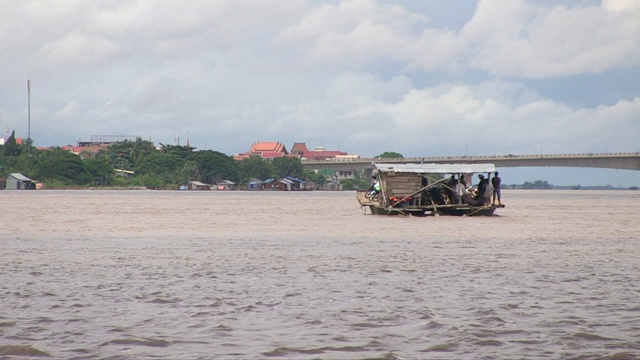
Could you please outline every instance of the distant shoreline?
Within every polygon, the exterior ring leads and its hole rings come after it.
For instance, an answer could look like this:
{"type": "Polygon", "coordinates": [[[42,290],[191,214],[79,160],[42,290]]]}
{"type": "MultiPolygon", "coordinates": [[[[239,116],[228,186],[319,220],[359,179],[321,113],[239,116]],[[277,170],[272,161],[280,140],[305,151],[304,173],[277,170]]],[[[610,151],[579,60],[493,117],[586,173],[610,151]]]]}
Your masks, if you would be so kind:
{"type": "MultiPolygon", "coordinates": [[[[121,186],[107,187],[89,187],[72,186],[68,187],[60,187],[52,188],[44,187],[37,190],[92,190],[96,191],[109,190],[135,190],[164,191],[200,192],[216,191],[225,192],[283,192],[287,193],[294,192],[339,192],[356,191],[356,189],[349,189],[336,191],[326,190],[300,191],[284,191],[262,190],[250,190],[246,189],[226,190],[218,190],[214,189],[208,190],[191,190],[169,189],[156,189],[139,186],[135,186],[125,187],[121,186]]],[[[534,188],[514,187],[508,186],[501,188],[504,190],[543,190],[547,191],[570,190],[574,190],[578,191],[583,190],[612,191],[635,191],[640,190],[638,186],[624,187],[600,186],[583,186],[577,185],[575,186],[552,186],[548,188],[534,188]]]]}

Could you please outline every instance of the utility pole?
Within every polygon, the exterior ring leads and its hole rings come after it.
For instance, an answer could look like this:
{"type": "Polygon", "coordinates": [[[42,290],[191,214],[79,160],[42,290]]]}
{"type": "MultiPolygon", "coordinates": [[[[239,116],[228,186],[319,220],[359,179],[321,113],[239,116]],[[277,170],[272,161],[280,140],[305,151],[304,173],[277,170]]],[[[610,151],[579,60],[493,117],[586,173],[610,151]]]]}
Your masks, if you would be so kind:
{"type": "Polygon", "coordinates": [[[28,126],[27,145],[27,150],[30,151],[31,144],[31,140],[30,123],[30,95],[31,87],[30,80],[27,80],[28,101],[28,126]]]}

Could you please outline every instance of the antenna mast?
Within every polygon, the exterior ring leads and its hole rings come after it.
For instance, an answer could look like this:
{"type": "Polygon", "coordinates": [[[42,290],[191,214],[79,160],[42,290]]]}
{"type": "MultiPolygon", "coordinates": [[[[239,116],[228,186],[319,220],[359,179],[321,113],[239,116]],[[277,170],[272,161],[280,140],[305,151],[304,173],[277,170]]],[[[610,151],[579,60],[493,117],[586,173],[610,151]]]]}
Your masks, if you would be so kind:
{"type": "Polygon", "coordinates": [[[27,144],[27,148],[29,152],[31,142],[30,121],[30,95],[31,87],[30,80],[27,80],[28,100],[28,127],[27,144]]]}

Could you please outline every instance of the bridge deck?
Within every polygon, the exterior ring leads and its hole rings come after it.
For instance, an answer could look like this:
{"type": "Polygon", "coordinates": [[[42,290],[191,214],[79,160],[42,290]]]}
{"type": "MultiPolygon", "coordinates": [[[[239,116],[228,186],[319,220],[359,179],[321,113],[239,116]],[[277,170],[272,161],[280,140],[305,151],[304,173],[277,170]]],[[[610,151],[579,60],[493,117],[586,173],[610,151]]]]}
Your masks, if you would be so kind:
{"type": "Polygon", "coordinates": [[[627,152],[623,153],[596,153],[574,154],[556,154],[504,155],[441,157],[417,157],[394,159],[378,159],[372,158],[350,159],[331,159],[320,161],[302,161],[303,165],[306,169],[363,170],[372,170],[374,162],[383,163],[476,163],[488,162],[500,167],[580,167],[634,170],[640,170],[640,152],[627,152]]]}

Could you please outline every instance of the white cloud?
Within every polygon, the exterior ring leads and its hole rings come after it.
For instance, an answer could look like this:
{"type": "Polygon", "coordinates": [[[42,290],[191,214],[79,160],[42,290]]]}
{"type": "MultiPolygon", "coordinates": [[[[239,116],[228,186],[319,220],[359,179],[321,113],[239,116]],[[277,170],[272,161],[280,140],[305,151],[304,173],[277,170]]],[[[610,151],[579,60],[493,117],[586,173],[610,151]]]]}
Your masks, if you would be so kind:
{"type": "Polygon", "coordinates": [[[78,104],[75,100],[71,100],[61,109],[55,112],[53,116],[58,119],[62,119],[74,117],[78,114],[79,110],[79,108],[78,104]]]}
{"type": "Polygon", "coordinates": [[[320,5],[284,29],[273,41],[274,45],[280,47],[294,46],[303,54],[301,60],[315,64],[354,67],[382,59],[399,59],[406,61],[417,35],[414,30],[415,27],[423,27],[429,21],[427,16],[409,12],[400,6],[394,5],[379,4],[371,0],[349,0],[334,4],[320,5]]]}
{"type": "Polygon", "coordinates": [[[548,6],[535,6],[523,0],[504,0],[500,1],[481,1],[474,17],[461,32],[460,39],[467,44],[464,48],[465,56],[470,67],[479,69],[493,75],[526,78],[538,78],[602,72],[611,69],[637,65],[634,60],[640,57],[640,12],[629,7],[629,11],[622,11],[622,6],[617,6],[618,11],[613,12],[602,6],[566,7],[562,5],[548,6]]]}
{"type": "Polygon", "coordinates": [[[170,144],[173,133],[190,134],[192,144],[229,153],[244,151],[256,140],[317,142],[367,156],[401,148],[409,155],[459,153],[469,144],[476,153],[524,153],[539,151],[541,142],[548,151],[568,152],[595,151],[604,136],[621,150],[637,151],[639,92],[637,83],[614,89],[622,95],[606,104],[577,104],[568,100],[568,94],[544,92],[534,78],[562,81],[572,94],[588,93],[601,94],[612,89],[572,84],[590,74],[605,77],[613,70],[638,76],[640,52],[640,7],[637,1],[605,0],[600,4],[578,1],[577,5],[521,0],[480,1],[467,11],[473,15],[464,26],[432,25],[434,14],[413,12],[401,2],[368,0],[324,1],[192,1],[185,3],[170,1],[29,1],[9,2],[0,0],[0,129],[9,126],[24,132],[26,78],[33,79],[33,130],[37,145],[57,144],[63,136],[68,143],[100,133],[137,135],[170,144]]]}
{"type": "Polygon", "coordinates": [[[610,106],[599,106],[595,108],[575,108],[563,103],[537,95],[525,89],[522,84],[497,81],[484,83],[476,86],[467,84],[445,84],[434,88],[414,89],[406,93],[400,101],[365,105],[349,113],[348,117],[350,121],[368,125],[366,139],[358,137],[359,141],[372,141],[386,149],[395,149],[401,141],[407,156],[424,155],[426,150],[437,151],[441,154],[457,155],[468,143],[481,153],[536,153],[543,143],[548,151],[561,153],[574,152],[592,152],[607,138],[621,149],[637,149],[637,140],[624,134],[628,132],[637,134],[640,128],[636,120],[640,115],[640,98],[622,101],[610,106]]]}
{"type": "Polygon", "coordinates": [[[610,11],[620,11],[624,12],[631,11],[640,11],[640,3],[635,0],[603,0],[602,3],[603,7],[610,11]]]}

